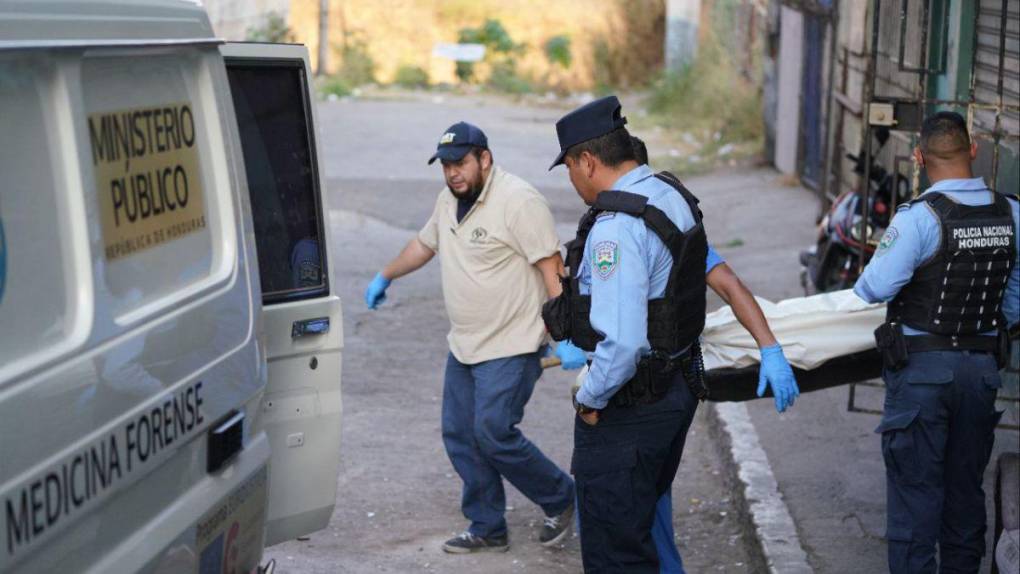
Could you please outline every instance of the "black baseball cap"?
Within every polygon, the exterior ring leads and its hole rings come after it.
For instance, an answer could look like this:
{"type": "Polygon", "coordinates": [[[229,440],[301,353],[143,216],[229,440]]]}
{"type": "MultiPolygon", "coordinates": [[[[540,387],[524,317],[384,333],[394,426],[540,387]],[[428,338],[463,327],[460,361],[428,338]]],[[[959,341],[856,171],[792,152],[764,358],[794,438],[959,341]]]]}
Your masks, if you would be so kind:
{"type": "Polygon", "coordinates": [[[572,111],[561,118],[556,124],[557,134],[561,150],[549,169],[562,164],[567,151],[570,147],[601,136],[625,126],[627,122],[626,118],[621,115],[622,107],[616,95],[611,95],[595,100],[572,111]]]}
{"type": "Polygon", "coordinates": [[[452,161],[458,161],[464,157],[472,147],[488,149],[487,137],[481,129],[466,122],[458,122],[447,129],[441,137],[435,154],[429,159],[428,164],[432,164],[438,159],[452,161]]]}

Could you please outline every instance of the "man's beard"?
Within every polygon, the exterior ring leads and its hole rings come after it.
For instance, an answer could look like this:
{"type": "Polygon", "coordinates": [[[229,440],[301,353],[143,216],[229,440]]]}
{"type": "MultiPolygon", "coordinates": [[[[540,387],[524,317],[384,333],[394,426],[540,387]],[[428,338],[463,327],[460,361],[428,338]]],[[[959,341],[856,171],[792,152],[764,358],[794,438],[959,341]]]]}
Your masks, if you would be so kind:
{"type": "Polygon", "coordinates": [[[459,199],[467,199],[478,196],[484,188],[485,182],[480,176],[478,179],[470,184],[467,190],[460,192],[455,191],[451,185],[447,182],[448,187],[455,197],[459,199]]]}

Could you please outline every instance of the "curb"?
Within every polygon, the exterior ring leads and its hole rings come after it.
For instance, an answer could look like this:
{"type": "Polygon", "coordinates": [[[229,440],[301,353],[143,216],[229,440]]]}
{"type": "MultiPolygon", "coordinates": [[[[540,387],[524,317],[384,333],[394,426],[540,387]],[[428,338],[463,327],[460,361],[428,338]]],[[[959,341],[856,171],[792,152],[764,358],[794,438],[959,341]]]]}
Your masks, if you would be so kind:
{"type": "Polygon", "coordinates": [[[727,444],[725,451],[740,483],[736,493],[750,520],[749,533],[755,536],[769,572],[776,574],[797,574],[814,572],[801,545],[793,519],[781,494],[766,455],[760,444],[757,432],[752,423],[745,404],[741,403],[714,403],[712,407],[712,414],[720,423],[717,427],[727,444]]]}

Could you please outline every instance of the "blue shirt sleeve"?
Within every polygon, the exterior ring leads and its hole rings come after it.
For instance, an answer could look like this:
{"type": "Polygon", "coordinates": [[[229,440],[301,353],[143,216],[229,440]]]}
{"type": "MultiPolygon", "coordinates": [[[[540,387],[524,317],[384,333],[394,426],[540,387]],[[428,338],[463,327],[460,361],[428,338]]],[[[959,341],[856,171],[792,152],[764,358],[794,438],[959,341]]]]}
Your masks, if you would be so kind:
{"type": "Polygon", "coordinates": [[[708,250],[706,261],[706,276],[714,268],[719,265],[725,263],[725,261],[714,249],[710,244],[708,250]]]}
{"type": "Polygon", "coordinates": [[[854,291],[858,296],[870,303],[885,302],[894,298],[903,286],[909,282],[915,269],[934,254],[938,248],[941,238],[938,220],[930,213],[925,205],[915,205],[908,209],[901,210],[896,214],[881,241],[876,252],[855,284],[854,291]]]}
{"type": "Polygon", "coordinates": [[[596,345],[588,374],[576,397],[579,403],[598,409],[604,408],[617,390],[633,376],[641,356],[648,353],[650,348],[647,339],[647,311],[649,288],[649,272],[643,249],[646,231],[634,217],[618,216],[597,221],[587,241],[583,266],[589,267],[591,303],[590,321],[593,328],[605,338],[596,345]]]}
{"type": "Polygon", "coordinates": [[[1015,238],[1017,242],[1017,258],[1014,264],[1010,278],[1008,280],[1003,302],[1002,309],[1004,315],[1008,326],[1011,326],[1020,321],[1020,201],[1008,200],[1012,207],[1016,233],[1015,238]]]}

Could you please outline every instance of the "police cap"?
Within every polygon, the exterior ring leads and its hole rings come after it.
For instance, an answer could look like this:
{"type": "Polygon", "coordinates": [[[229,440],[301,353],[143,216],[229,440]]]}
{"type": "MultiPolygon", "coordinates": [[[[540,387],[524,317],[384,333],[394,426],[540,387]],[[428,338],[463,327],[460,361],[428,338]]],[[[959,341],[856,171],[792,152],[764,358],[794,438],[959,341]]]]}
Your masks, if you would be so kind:
{"type": "Polygon", "coordinates": [[[481,129],[467,122],[458,122],[447,129],[441,137],[435,154],[429,159],[428,164],[433,164],[436,159],[451,161],[458,161],[464,157],[472,147],[488,149],[487,137],[481,129]]]}
{"type": "Polygon", "coordinates": [[[558,165],[562,164],[568,149],[575,145],[604,135],[625,126],[627,122],[626,118],[621,115],[621,105],[615,94],[595,100],[572,111],[561,118],[556,124],[556,128],[560,146],[560,152],[550,167],[550,170],[558,165]]]}

